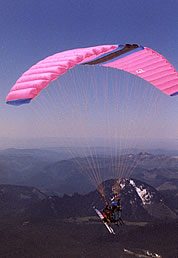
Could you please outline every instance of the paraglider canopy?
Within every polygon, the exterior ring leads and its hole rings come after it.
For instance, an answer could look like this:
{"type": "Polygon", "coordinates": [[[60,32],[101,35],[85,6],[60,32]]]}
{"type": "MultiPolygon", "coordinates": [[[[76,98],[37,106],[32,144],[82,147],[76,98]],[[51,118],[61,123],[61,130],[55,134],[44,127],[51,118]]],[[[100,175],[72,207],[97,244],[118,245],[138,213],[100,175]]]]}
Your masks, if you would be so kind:
{"type": "Polygon", "coordinates": [[[20,105],[28,103],[39,94],[41,90],[47,86],[52,81],[56,79],[70,69],[79,64],[84,65],[99,65],[107,67],[110,67],[126,71],[144,79],[166,94],[172,96],[178,94],[178,76],[174,67],[161,55],[149,48],[137,45],[138,44],[126,44],[124,45],[105,45],[64,51],[53,55],[46,58],[34,65],[20,77],[10,91],[6,99],[7,104],[16,105],[20,105]]]}

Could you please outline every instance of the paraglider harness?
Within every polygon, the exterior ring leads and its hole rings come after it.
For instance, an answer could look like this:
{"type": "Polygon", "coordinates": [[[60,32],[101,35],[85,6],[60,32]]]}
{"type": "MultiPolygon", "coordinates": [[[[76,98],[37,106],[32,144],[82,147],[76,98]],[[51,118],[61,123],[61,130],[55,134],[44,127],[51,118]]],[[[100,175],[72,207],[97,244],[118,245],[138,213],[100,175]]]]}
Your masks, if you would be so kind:
{"type": "Polygon", "coordinates": [[[119,224],[124,224],[121,217],[121,210],[122,212],[121,208],[120,199],[118,196],[118,194],[114,194],[113,198],[111,198],[111,204],[110,206],[106,200],[105,201],[106,205],[104,209],[103,210],[103,215],[104,219],[103,220],[108,223],[114,223],[118,225],[119,224]]]}

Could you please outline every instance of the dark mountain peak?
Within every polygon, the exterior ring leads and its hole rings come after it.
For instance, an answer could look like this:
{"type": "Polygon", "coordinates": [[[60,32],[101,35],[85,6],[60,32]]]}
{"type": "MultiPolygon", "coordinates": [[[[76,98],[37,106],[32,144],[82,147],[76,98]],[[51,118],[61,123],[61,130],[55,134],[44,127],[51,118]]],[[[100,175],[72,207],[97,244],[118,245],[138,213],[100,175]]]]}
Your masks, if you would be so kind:
{"type": "Polygon", "coordinates": [[[13,185],[0,185],[0,208],[3,213],[3,210],[8,211],[8,213],[12,213],[10,212],[20,209],[18,208],[23,208],[28,206],[31,204],[39,202],[42,200],[46,199],[46,195],[34,187],[30,187],[13,185]]]}
{"type": "Polygon", "coordinates": [[[154,218],[157,219],[169,219],[167,218],[176,219],[176,212],[169,207],[168,202],[165,202],[164,197],[153,187],[139,180],[131,178],[132,179],[123,178],[118,181],[116,180],[109,180],[105,181],[103,185],[107,200],[111,200],[110,199],[116,187],[119,191],[118,192],[120,197],[123,210],[124,217],[130,220],[150,220],[154,218]]]}
{"type": "Polygon", "coordinates": [[[118,192],[122,199],[124,195],[131,195],[130,199],[131,198],[134,199],[135,194],[142,204],[143,205],[147,205],[153,203],[162,201],[161,197],[158,191],[153,187],[139,180],[131,178],[132,179],[123,178],[119,180],[115,180],[113,179],[107,180],[103,183],[104,191],[108,199],[109,198],[110,199],[114,192],[118,192]]]}
{"type": "MultiPolygon", "coordinates": [[[[105,204],[103,199],[97,190],[91,192],[85,195],[81,195],[77,193],[70,195],[64,195],[63,197],[55,196],[47,196],[36,188],[32,187],[5,185],[0,185],[0,208],[2,213],[11,214],[13,209],[14,214],[18,214],[28,220],[32,221],[41,220],[52,218],[86,217],[95,215],[93,208],[93,205],[102,210],[104,208],[105,204]]],[[[123,178],[119,181],[112,179],[103,182],[103,186],[106,198],[109,203],[113,195],[114,187],[118,186],[120,199],[121,199],[122,215],[124,220],[133,221],[151,221],[154,219],[176,219],[177,217],[175,211],[169,207],[168,203],[165,203],[163,196],[153,187],[141,181],[132,178],[132,179],[123,178]]]]}
{"type": "MultiPolygon", "coordinates": [[[[46,195],[42,192],[36,188],[34,187],[23,186],[17,185],[2,184],[1,186],[0,184],[0,193],[1,195],[5,194],[9,196],[15,196],[17,197],[21,195],[19,194],[29,195],[29,198],[34,197],[32,198],[36,198],[40,200],[46,198],[46,195]]],[[[28,197],[27,198],[28,200],[28,197]]]]}
{"type": "Polygon", "coordinates": [[[141,152],[137,154],[137,155],[141,156],[146,156],[144,157],[148,156],[146,157],[151,156],[152,156],[152,154],[147,152],[141,152]]]}

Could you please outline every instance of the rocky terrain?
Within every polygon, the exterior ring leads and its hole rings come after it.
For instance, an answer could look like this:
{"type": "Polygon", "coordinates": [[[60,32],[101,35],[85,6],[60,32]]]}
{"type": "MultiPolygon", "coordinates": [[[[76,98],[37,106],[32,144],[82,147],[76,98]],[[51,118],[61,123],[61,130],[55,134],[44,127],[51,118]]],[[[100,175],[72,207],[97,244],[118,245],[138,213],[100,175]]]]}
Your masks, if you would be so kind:
{"type": "MultiPolygon", "coordinates": [[[[0,257],[4,258],[45,257],[64,257],[70,258],[81,257],[124,257],[143,257],[176,258],[176,226],[177,220],[176,207],[174,208],[166,202],[165,198],[153,187],[145,183],[135,179],[123,179],[119,182],[121,187],[120,195],[122,207],[122,215],[125,225],[119,227],[112,225],[117,234],[111,236],[93,210],[93,204],[100,209],[104,207],[104,202],[102,198],[96,190],[84,195],[77,194],[60,196],[49,196],[34,187],[19,186],[11,185],[0,185],[0,241],[1,245],[0,252],[0,257]]],[[[107,200],[109,200],[112,194],[112,188],[115,183],[115,180],[109,180],[103,183],[107,200]]]]}

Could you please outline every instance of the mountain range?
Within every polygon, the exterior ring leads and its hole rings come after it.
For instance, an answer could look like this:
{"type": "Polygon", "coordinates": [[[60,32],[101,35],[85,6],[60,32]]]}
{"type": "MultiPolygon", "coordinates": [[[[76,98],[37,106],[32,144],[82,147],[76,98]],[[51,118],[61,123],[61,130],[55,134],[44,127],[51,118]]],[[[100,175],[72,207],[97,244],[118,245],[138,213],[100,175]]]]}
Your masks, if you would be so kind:
{"type": "MultiPolygon", "coordinates": [[[[86,193],[95,189],[93,185],[90,182],[89,178],[82,173],[80,168],[76,161],[77,160],[88,172],[89,170],[88,160],[92,157],[82,157],[72,158],[67,152],[65,148],[62,148],[57,150],[24,149],[11,149],[0,151],[0,184],[14,184],[30,186],[34,186],[48,193],[54,192],[59,195],[66,194],[71,194],[75,192],[82,193],[86,193]]],[[[178,160],[177,156],[167,156],[163,154],[137,153],[139,154],[123,154],[119,157],[101,156],[93,157],[96,161],[99,170],[104,181],[105,180],[112,178],[113,164],[118,163],[118,159],[122,164],[122,160],[126,160],[129,168],[129,165],[131,167],[135,160],[139,160],[139,162],[133,171],[132,176],[137,179],[145,182],[155,187],[160,190],[173,190],[177,191],[178,187],[177,175],[178,171],[178,160]]]]}
{"type": "MultiPolygon", "coordinates": [[[[123,179],[119,182],[122,214],[125,225],[119,227],[112,225],[117,235],[111,235],[104,226],[102,222],[94,211],[93,206],[102,209],[105,205],[103,199],[96,189],[84,195],[78,194],[60,196],[50,196],[34,187],[0,184],[0,241],[1,245],[0,252],[0,257],[5,258],[28,258],[32,257],[37,258],[41,257],[46,258],[53,257],[82,258],[105,257],[120,258],[135,257],[176,258],[176,249],[177,243],[176,239],[177,207],[173,207],[171,203],[172,196],[166,200],[164,196],[153,187],[139,180],[133,178],[131,179],[123,179]]],[[[112,195],[112,188],[116,181],[112,179],[103,182],[104,191],[108,202],[112,195]]]]}
{"type": "MultiPolygon", "coordinates": [[[[89,194],[81,195],[77,193],[70,196],[65,194],[63,197],[55,196],[50,196],[33,187],[6,185],[0,185],[0,203],[1,215],[15,214],[21,217],[31,220],[46,218],[63,218],[86,217],[95,215],[93,208],[94,205],[100,209],[104,208],[105,204],[101,196],[97,190],[87,193],[89,194]]],[[[168,220],[176,219],[178,207],[173,207],[164,197],[164,196],[153,187],[136,179],[123,179],[119,181],[120,194],[123,218],[128,221],[139,221],[168,220]]],[[[112,194],[112,188],[115,183],[115,180],[108,180],[103,183],[103,185],[106,198],[109,202],[112,194]]]]}

